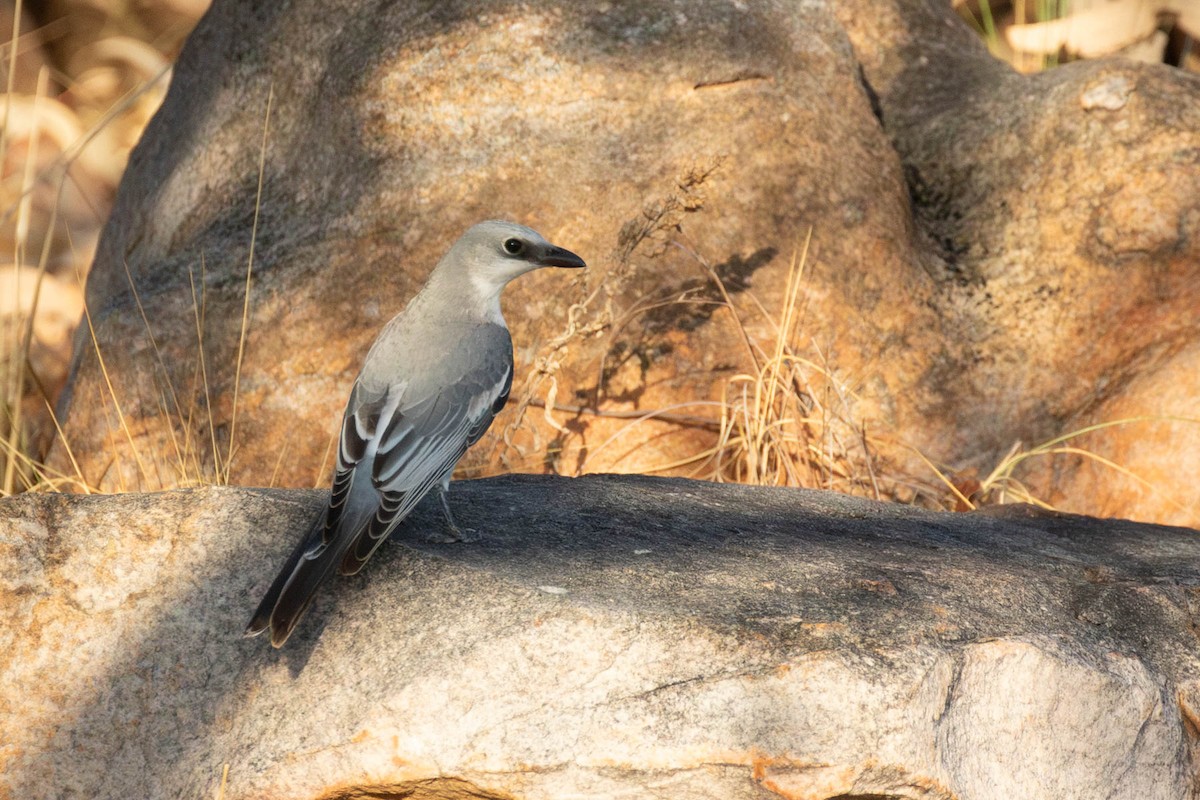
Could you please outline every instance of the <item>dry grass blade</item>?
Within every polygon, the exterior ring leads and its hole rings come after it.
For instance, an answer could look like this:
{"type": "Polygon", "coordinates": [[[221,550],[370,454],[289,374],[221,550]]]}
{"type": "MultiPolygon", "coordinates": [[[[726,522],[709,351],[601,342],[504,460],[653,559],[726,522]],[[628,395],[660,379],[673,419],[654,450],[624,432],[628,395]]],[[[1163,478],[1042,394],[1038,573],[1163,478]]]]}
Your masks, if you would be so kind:
{"type": "Polygon", "coordinates": [[[216,800],[224,800],[227,786],[230,766],[227,762],[223,767],[221,779],[216,796],[216,800]]]}
{"type": "Polygon", "coordinates": [[[279,472],[290,441],[289,439],[284,439],[279,451],[268,486],[271,488],[275,487],[279,472]]]}
{"type": "MultiPolygon", "coordinates": [[[[141,480],[148,484],[149,476],[134,439],[104,360],[89,309],[85,303],[84,310],[84,319],[88,327],[90,341],[115,412],[118,418],[119,427],[124,436],[136,463],[141,480]]],[[[119,480],[123,482],[123,478],[118,470],[119,480]]],[[[121,484],[120,491],[126,491],[125,487],[121,484]]]]}
{"type": "MultiPolygon", "coordinates": [[[[160,404],[162,420],[170,420],[173,413],[177,419],[184,420],[184,415],[178,397],[160,348],[145,310],[127,262],[123,260],[125,275],[145,330],[152,347],[159,370],[170,396],[170,408],[165,401],[160,404]]],[[[182,477],[186,477],[188,470],[188,457],[192,450],[190,425],[184,425],[184,443],[180,443],[175,426],[168,422],[167,427],[176,458],[178,474],[182,477]]]]}
{"type": "MultiPolygon", "coordinates": [[[[943,470],[938,468],[920,449],[906,443],[900,443],[907,449],[918,457],[934,474],[939,481],[947,487],[952,495],[961,506],[969,511],[977,508],[976,504],[964,494],[950,477],[943,470]]],[[[924,486],[919,485],[915,488],[924,490],[924,486]]]]}
{"type": "MultiPolygon", "coordinates": [[[[200,382],[203,388],[205,407],[207,417],[211,450],[215,465],[215,474],[220,475],[224,474],[220,450],[217,445],[215,425],[213,423],[212,407],[207,369],[207,363],[203,333],[206,316],[206,306],[207,294],[204,287],[207,273],[205,256],[202,252],[200,261],[201,269],[201,293],[197,296],[194,274],[189,263],[189,281],[192,298],[193,310],[197,339],[198,368],[200,375],[200,382]]],[[[189,425],[192,414],[189,410],[189,425]]]]}
{"type": "MultiPolygon", "coordinates": [[[[7,455],[5,459],[3,483],[0,492],[6,495],[13,493],[16,485],[18,464],[23,462],[12,455],[23,450],[20,446],[23,432],[23,408],[28,360],[33,337],[34,321],[49,254],[49,235],[43,243],[31,306],[26,321],[25,329],[18,342],[10,361],[9,385],[7,391],[7,455]]],[[[33,108],[33,129],[25,162],[21,195],[17,207],[17,223],[13,263],[19,265],[24,263],[32,212],[32,187],[36,180],[35,168],[38,156],[39,132],[39,104],[47,89],[47,70],[43,68],[39,73],[33,108]]],[[[55,203],[52,209],[52,228],[59,204],[55,203]]],[[[7,133],[9,119],[6,114],[4,129],[7,133]]],[[[23,475],[21,480],[28,481],[28,477],[23,475]]],[[[0,151],[0,165],[4,154],[0,151]]]]}
{"type": "Polygon", "coordinates": [[[236,429],[241,371],[243,360],[249,319],[250,293],[256,242],[265,172],[265,163],[271,110],[273,102],[273,83],[269,89],[264,118],[260,155],[256,198],[247,265],[243,309],[237,359],[236,363],[228,448],[225,460],[225,468],[221,478],[222,483],[229,483],[236,440],[236,429]]]}
{"type": "Polygon", "coordinates": [[[20,26],[24,10],[23,5],[23,0],[15,0],[13,11],[13,27],[10,40],[8,69],[5,96],[4,116],[5,124],[0,130],[0,165],[6,164],[8,143],[8,121],[11,117],[14,94],[15,80],[17,73],[17,58],[19,50],[18,44],[20,37],[20,26]]]}
{"type": "Polygon", "coordinates": [[[338,437],[338,433],[334,432],[327,440],[327,445],[324,451],[312,488],[325,488],[332,479],[332,475],[326,480],[326,470],[329,464],[330,457],[338,437]]]}
{"type": "Polygon", "coordinates": [[[732,313],[745,348],[756,372],[760,371],[759,356],[754,343],[737,314],[736,308],[725,286],[724,282],[710,264],[694,247],[687,246],[676,240],[673,244],[688,253],[702,268],[718,290],[722,297],[725,305],[732,313]]]}
{"type": "Polygon", "coordinates": [[[81,469],[57,418],[57,415],[47,399],[45,402],[49,416],[52,421],[55,428],[57,437],[61,442],[75,472],[77,485],[84,494],[92,494],[92,489],[85,480],[81,469]]]}
{"type": "Polygon", "coordinates": [[[1048,502],[1035,496],[1014,474],[1017,468],[1029,459],[1057,455],[1073,455],[1092,461],[1127,477],[1149,491],[1162,497],[1171,505],[1181,510],[1188,510],[1186,506],[1131,470],[1086,448],[1067,446],[1066,443],[1090,433],[1110,428],[1142,423],[1177,422],[1191,424],[1200,424],[1200,419],[1169,415],[1149,415],[1118,419],[1090,425],[1056,437],[1026,450],[1017,443],[980,484],[979,496],[1000,503],[1008,502],[1010,497],[1017,502],[1027,502],[1047,508],[1054,508],[1048,502]]]}
{"type": "MultiPolygon", "coordinates": [[[[602,409],[585,406],[555,402],[551,408],[555,411],[576,415],[584,414],[604,418],[639,420],[648,412],[634,410],[625,411],[602,409]]],[[[653,414],[657,420],[687,427],[698,427],[719,430],[719,421],[714,418],[675,414],[658,408],[653,414]]],[[[546,408],[546,401],[534,397],[528,404],[533,407],[546,408]]],[[[718,407],[722,404],[715,401],[698,401],[696,405],[710,405],[718,407]]]]}

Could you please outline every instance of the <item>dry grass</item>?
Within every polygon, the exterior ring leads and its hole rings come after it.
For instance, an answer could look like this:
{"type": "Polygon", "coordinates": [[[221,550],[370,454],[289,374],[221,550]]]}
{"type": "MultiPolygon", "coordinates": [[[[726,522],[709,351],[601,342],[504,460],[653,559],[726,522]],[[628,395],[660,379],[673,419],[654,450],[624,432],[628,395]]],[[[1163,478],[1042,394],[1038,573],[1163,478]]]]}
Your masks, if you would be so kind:
{"type": "Polygon", "coordinates": [[[854,394],[827,363],[816,343],[810,345],[814,358],[802,354],[797,343],[803,339],[799,301],[812,234],[811,228],[801,250],[793,256],[788,273],[783,306],[777,319],[770,316],[752,292],[747,294],[773,329],[773,339],[762,346],[752,338],[715,271],[708,264],[701,262],[711,279],[717,284],[749,357],[753,370],[730,377],[724,385],[719,438],[707,462],[711,466],[710,479],[760,485],[821,487],[856,494],[867,490],[878,498],[879,490],[866,440],[849,435],[857,426],[853,419],[854,394]]]}
{"type": "MultiPolygon", "coordinates": [[[[109,398],[144,483],[165,487],[178,487],[228,484],[236,454],[236,436],[241,374],[249,328],[255,251],[260,214],[274,92],[273,85],[269,90],[264,112],[253,221],[247,258],[242,311],[235,368],[229,432],[223,455],[217,436],[218,423],[212,412],[212,402],[204,340],[206,301],[204,286],[207,267],[202,256],[200,266],[200,289],[198,293],[193,269],[189,268],[189,279],[198,353],[186,409],[179,399],[179,393],[169,377],[169,372],[127,265],[126,276],[160,372],[162,391],[158,398],[160,418],[167,421],[166,427],[174,460],[172,474],[166,477],[157,472],[151,482],[138,445],[121,411],[120,401],[111,381],[89,314],[85,312],[92,346],[108,390],[109,398]],[[203,397],[203,411],[198,405],[203,397]]],[[[146,454],[157,470],[162,463],[162,454],[146,454]]]]}
{"type": "MultiPolygon", "coordinates": [[[[531,400],[548,416],[554,411],[630,420],[590,451],[578,474],[620,442],[633,442],[615,463],[618,469],[623,458],[640,458],[648,437],[638,435],[648,421],[712,430],[715,439],[709,448],[641,470],[647,472],[670,472],[708,480],[762,485],[822,488],[879,499],[899,499],[936,508],[965,511],[992,504],[1027,503],[1051,510],[1054,506],[1020,478],[1033,460],[1056,456],[1077,456],[1092,461],[1162,497],[1172,506],[1187,509],[1164,488],[1152,484],[1126,467],[1074,443],[1078,439],[1098,430],[1144,422],[1200,422],[1191,418],[1160,416],[1123,419],[1082,427],[1027,449],[1017,442],[984,478],[939,466],[892,431],[872,428],[857,414],[858,400],[851,383],[830,364],[819,345],[803,329],[803,288],[812,230],[790,262],[782,309],[772,317],[751,290],[742,291],[772,331],[768,341],[757,341],[716,271],[678,231],[674,244],[684,250],[703,270],[721,297],[719,304],[733,324],[734,339],[741,342],[746,369],[724,380],[720,400],[694,400],[646,411],[616,411],[554,403],[553,393],[543,401],[531,400]],[[898,445],[912,452],[924,469],[900,468],[897,458],[883,464],[876,454],[898,445]]],[[[625,315],[611,314],[602,329],[612,334],[625,315]]],[[[694,302],[683,297],[668,302],[694,302]]]]}
{"type": "MultiPolygon", "coordinates": [[[[1200,419],[1161,415],[1119,419],[1082,427],[1028,448],[1016,442],[981,481],[969,473],[955,479],[915,448],[910,448],[929,469],[928,475],[897,472],[894,465],[885,474],[878,474],[871,445],[885,446],[893,437],[878,441],[868,434],[866,421],[853,418],[853,395],[826,362],[801,358],[788,343],[799,338],[794,326],[797,287],[804,260],[797,269],[795,260],[789,275],[786,304],[771,353],[763,353],[755,343],[755,370],[731,377],[724,388],[720,439],[714,448],[694,458],[712,464],[712,471],[700,475],[713,480],[766,485],[816,487],[881,498],[881,485],[915,488],[917,501],[923,498],[939,509],[966,511],[985,505],[1024,503],[1055,511],[1055,507],[1019,477],[1032,460],[1057,456],[1076,456],[1098,464],[1131,481],[1181,511],[1189,509],[1169,492],[1118,463],[1072,442],[1088,434],[1105,429],[1142,423],[1169,422],[1200,423],[1200,419]],[[860,431],[857,453],[848,431],[860,431]],[[930,475],[945,488],[936,492],[930,475]]],[[[746,330],[730,303],[730,309],[744,337],[746,330]]],[[[681,460],[664,467],[672,469],[689,462],[681,460]]]]}
{"type": "MultiPolygon", "coordinates": [[[[190,28],[179,6],[156,18],[153,6],[128,13],[133,22],[98,8],[73,7],[79,16],[56,16],[39,28],[20,1],[11,8],[13,24],[2,55],[6,72],[0,131],[0,496],[37,488],[88,491],[68,442],[61,442],[74,474],[57,473],[40,463],[40,456],[62,431],[52,409],[66,377],[74,331],[84,310],[82,289],[99,232],[132,144],[161,101],[170,67],[169,58],[190,28]],[[129,25],[148,39],[130,37],[129,25]]],[[[54,12],[40,5],[34,9],[43,14],[67,13],[67,7],[54,12]]],[[[192,11],[197,18],[203,9],[198,5],[192,11]]]]}
{"type": "Polygon", "coordinates": [[[689,242],[675,242],[698,264],[721,297],[721,305],[733,323],[735,337],[742,345],[747,369],[725,380],[720,401],[698,401],[642,413],[589,453],[592,460],[650,420],[671,421],[672,413],[682,407],[709,407],[718,412],[707,421],[717,434],[711,448],[652,468],[646,471],[678,471],[687,468],[692,476],[710,480],[761,485],[819,487],[880,496],[871,456],[863,437],[849,434],[857,427],[853,421],[853,391],[830,369],[817,346],[812,344],[813,358],[800,353],[797,343],[802,340],[800,299],[812,231],[790,262],[782,310],[773,318],[749,289],[744,291],[774,333],[770,341],[761,344],[751,333],[719,275],[689,242]]]}
{"type": "MultiPolygon", "coordinates": [[[[273,91],[265,109],[253,230],[246,268],[245,296],[235,372],[234,407],[226,449],[219,448],[209,389],[208,366],[204,355],[205,265],[200,263],[200,288],[189,269],[199,357],[187,402],[168,379],[160,382],[159,417],[166,419],[171,459],[164,453],[143,453],[145,439],[130,423],[105,360],[89,309],[81,303],[82,319],[107,392],[103,401],[125,446],[114,450],[114,465],[119,453],[129,453],[140,481],[146,485],[180,486],[228,482],[236,448],[237,399],[248,326],[253,265],[273,91]]],[[[43,305],[39,290],[56,243],[48,232],[41,243],[33,301],[11,311],[4,305],[0,343],[4,353],[0,401],[0,496],[31,490],[92,491],[97,487],[85,480],[52,407],[57,391],[47,390],[29,354],[39,344],[32,333],[43,305]],[[48,468],[39,458],[47,443],[33,437],[26,410],[35,404],[72,466],[71,475],[48,468]]],[[[38,217],[33,202],[38,184],[56,184],[56,201],[40,211],[50,217],[46,229],[53,232],[63,188],[70,179],[70,169],[90,143],[109,128],[121,124],[140,99],[164,83],[165,69],[122,95],[81,137],[65,146],[49,167],[38,168],[38,145],[42,138],[37,118],[38,100],[47,93],[44,68],[32,104],[11,103],[11,93],[5,104],[15,109],[32,108],[33,120],[21,120],[19,128],[29,136],[16,202],[9,210],[15,242],[14,263],[27,263],[28,233],[38,217]]],[[[126,276],[161,375],[168,376],[163,356],[127,265],[126,276]]],[[[78,253],[69,265],[81,286],[91,257],[90,248],[78,253]]],[[[127,490],[122,469],[116,464],[117,490],[127,490]]],[[[6,123],[0,142],[0,155],[5,150],[10,128],[6,123]]],[[[70,225],[62,233],[74,247],[70,225]]],[[[143,108],[138,120],[148,118],[143,108]]]]}
{"type": "Polygon", "coordinates": [[[1013,503],[1026,503],[1050,510],[1057,509],[1018,477],[1021,468],[1033,460],[1061,456],[1073,456],[1093,462],[1131,481],[1178,510],[1187,511],[1190,507],[1173,496],[1170,491],[1147,480],[1126,467],[1072,442],[1091,433],[1106,429],[1140,424],[1177,422],[1200,425],[1200,419],[1165,415],[1150,415],[1113,420],[1083,427],[1028,448],[1017,442],[985,477],[980,479],[972,472],[955,475],[947,470],[940,469],[927,459],[921,456],[932,472],[948,491],[947,505],[960,511],[974,510],[980,506],[1013,503]]]}

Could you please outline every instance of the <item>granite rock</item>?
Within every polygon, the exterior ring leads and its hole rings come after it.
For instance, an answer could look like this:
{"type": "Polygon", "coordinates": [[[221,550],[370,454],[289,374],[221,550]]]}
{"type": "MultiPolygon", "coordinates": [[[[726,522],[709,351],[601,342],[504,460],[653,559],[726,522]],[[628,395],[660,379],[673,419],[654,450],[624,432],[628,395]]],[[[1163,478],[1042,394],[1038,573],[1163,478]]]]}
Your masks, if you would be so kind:
{"type": "Polygon", "coordinates": [[[235,798],[602,798],[615,797],[734,798],[1194,798],[1200,693],[1200,538],[1195,531],[1008,508],[997,514],[934,513],[824,493],[621,476],[514,476],[456,484],[453,499],[459,523],[484,534],[478,544],[430,544],[421,533],[439,522],[436,508],[423,505],[361,575],[332,583],[283,650],[240,637],[242,626],[292,543],[326,499],[321,491],[212,488],[126,496],[25,495],[0,501],[0,637],[0,798],[216,797],[235,798]]]}

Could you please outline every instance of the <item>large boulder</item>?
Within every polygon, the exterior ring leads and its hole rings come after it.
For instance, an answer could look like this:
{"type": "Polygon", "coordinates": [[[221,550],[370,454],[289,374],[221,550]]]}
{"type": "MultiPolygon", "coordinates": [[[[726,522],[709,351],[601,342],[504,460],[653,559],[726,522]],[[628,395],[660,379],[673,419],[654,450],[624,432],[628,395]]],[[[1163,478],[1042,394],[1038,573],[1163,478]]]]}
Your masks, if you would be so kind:
{"type": "Polygon", "coordinates": [[[484,534],[474,545],[434,545],[421,536],[439,521],[436,505],[424,506],[359,576],[331,583],[283,650],[240,637],[242,626],[291,545],[326,499],[324,492],[219,488],[124,496],[25,495],[0,502],[0,673],[0,797],[31,798],[585,798],[669,796],[675,798],[933,798],[1096,797],[1181,800],[1194,796],[1200,693],[1200,537],[1193,531],[1016,509],[999,514],[950,515],[817,492],[623,476],[513,477],[461,483],[454,494],[458,521],[484,534]]]}
{"type": "MultiPolygon", "coordinates": [[[[66,404],[66,435],[86,480],[107,487],[158,487],[216,475],[235,481],[311,485],[322,480],[321,462],[363,351],[386,319],[401,308],[455,237],[481,217],[512,216],[585,256],[593,268],[572,283],[563,275],[538,274],[511,286],[505,298],[520,362],[512,409],[495,430],[511,427],[530,398],[627,412],[709,400],[722,379],[749,366],[734,325],[714,304],[720,297],[707,268],[722,278],[755,336],[763,340],[770,326],[746,295],[750,286],[777,316],[790,264],[813,227],[811,329],[854,315],[860,322],[829,333],[852,363],[907,330],[918,354],[938,349],[937,322],[924,299],[932,286],[907,243],[908,201],[899,163],[873,115],[845,37],[829,11],[786,4],[739,7],[712,0],[680,8],[666,1],[595,6],[551,3],[442,4],[436,12],[407,3],[347,3],[335,14],[326,3],[218,3],[202,21],[179,59],[169,96],[132,159],[87,289],[99,347],[81,338],[72,396],[66,404]],[[239,351],[251,239],[255,247],[244,355],[239,351]],[[261,203],[257,190],[260,157],[265,155],[261,203]],[[904,274],[900,291],[882,290],[904,274]]],[[[534,435],[511,437],[514,448],[478,447],[476,462],[540,469],[547,462],[567,471],[616,465],[626,442],[582,463],[624,420],[558,414],[560,431],[527,413],[534,435]]],[[[619,466],[635,470],[708,447],[708,430],[657,423],[662,435],[619,466]]],[[[908,368],[889,396],[914,380],[908,368]]]]}
{"type": "MultiPolygon", "coordinates": [[[[770,416],[802,420],[793,451],[814,463],[810,481],[848,491],[935,502],[946,493],[926,463],[985,473],[1018,441],[1031,445],[1084,426],[1197,338],[1200,82],[1172,70],[1095,63],[1022,78],[991,58],[944,2],[735,3],[622,0],[601,5],[548,2],[425,3],[218,2],[199,25],[179,61],[168,97],[133,156],[87,287],[97,344],[80,334],[65,427],[53,466],[104,488],[153,488],[211,480],[310,486],[327,480],[329,442],[361,355],[386,318],[404,305],[448,243],[479,218],[509,215],[584,255],[593,267],[584,276],[534,275],[511,287],[505,299],[520,362],[512,406],[466,464],[468,471],[719,470],[703,454],[755,454],[755,431],[773,431],[770,416]],[[739,374],[765,374],[773,354],[788,355],[787,369],[762,402],[744,402],[739,374]],[[792,278],[811,229],[788,347],[776,348],[792,278]],[[774,412],[780,393],[796,396],[795,409],[774,412]],[[735,435],[720,438],[720,404],[735,435]],[[629,426],[631,418],[666,409],[668,414],[629,426]],[[746,405],[759,417],[735,429],[746,405]]],[[[1093,493],[1063,503],[1167,519],[1172,487],[1130,506],[1116,471],[1093,493]]],[[[1054,462],[1031,488],[1041,498],[1061,495],[1077,465],[1054,462]]],[[[1174,446],[1157,457],[1190,466],[1200,450],[1174,446]]],[[[1170,519],[1198,522],[1196,508],[1170,519]]]]}
{"type": "Polygon", "coordinates": [[[968,350],[949,410],[955,417],[953,457],[986,469],[998,449],[1021,441],[1027,447],[1096,425],[1127,421],[1066,443],[1113,462],[1133,477],[1077,451],[1042,460],[1028,476],[1040,495],[1064,508],[1197,525],[1200,509],[1185,477],[1200,469],[1200,385],[1196,381],[1200,296],[1200,76],[1166,67],[1113,61],[1080,62],[1026,77],[981,54],[979,42],[964,26],[948,25],[945,4],[905,0],[864,3],[847,0],[835,6],[879,103],[883,125],[903,162],[918,225],[939,254],[937,305],[968,350]]]}

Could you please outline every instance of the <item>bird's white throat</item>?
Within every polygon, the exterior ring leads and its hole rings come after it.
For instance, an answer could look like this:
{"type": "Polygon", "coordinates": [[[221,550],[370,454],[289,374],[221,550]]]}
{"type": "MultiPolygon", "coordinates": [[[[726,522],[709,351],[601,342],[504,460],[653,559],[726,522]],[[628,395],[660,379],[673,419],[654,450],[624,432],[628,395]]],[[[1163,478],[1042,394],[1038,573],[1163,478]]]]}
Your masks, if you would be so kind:
{"type": "Polygon", "coordinates": [[[473,288],[488,321],[505,327],[505,323],[502,313],[500,301],[500,296],[508,281],[499,283],[489,277],[476,274],[471,277],[473,288]]]}

